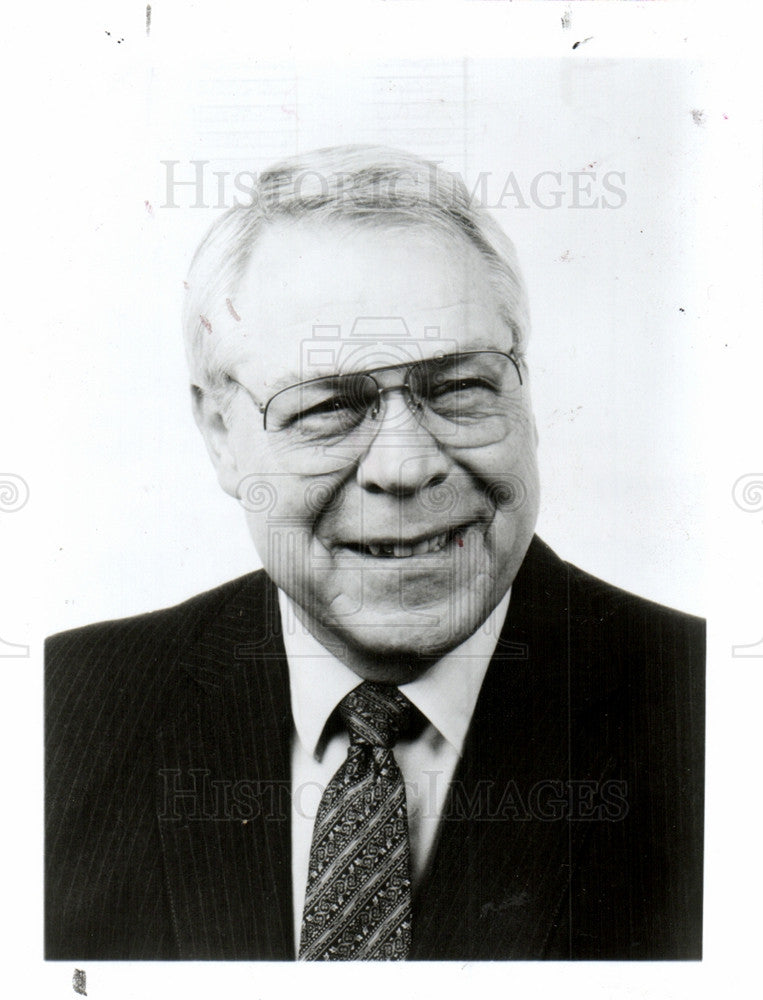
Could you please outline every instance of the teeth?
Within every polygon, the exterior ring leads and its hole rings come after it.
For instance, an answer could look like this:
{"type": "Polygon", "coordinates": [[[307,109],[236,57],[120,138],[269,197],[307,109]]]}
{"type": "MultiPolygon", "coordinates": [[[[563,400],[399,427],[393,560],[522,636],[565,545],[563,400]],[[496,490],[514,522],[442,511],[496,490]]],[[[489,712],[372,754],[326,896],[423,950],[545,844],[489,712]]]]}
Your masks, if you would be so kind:
{"type": "Polygon", "coordinates": [[[427,542],[429,552],[437,552],[444,548],[448,540],[448,532],[435,537],[427,542]]]}
{"type": "MultiPolygon", "coordinates": [[[[367,545],[367,550],[371,556],[380,557],[407,558],[426,554],[440,552],[448,543],[451,532],[444,533],[422,541],[414,545],[409,545],[391,542],[383,542],[367,545]]],[[[456,538],[460,543],[461,536],[457,534],[456,538]]]]}

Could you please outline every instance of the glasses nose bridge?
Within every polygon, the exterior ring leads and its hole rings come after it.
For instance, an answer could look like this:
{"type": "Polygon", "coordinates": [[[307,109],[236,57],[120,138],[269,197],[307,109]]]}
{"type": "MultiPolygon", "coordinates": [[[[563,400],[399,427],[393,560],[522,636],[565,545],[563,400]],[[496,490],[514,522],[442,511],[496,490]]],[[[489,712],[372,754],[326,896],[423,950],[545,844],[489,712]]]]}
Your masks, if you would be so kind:
{"type": "Polygon", "coordinates": [[[420,401],[411,386],[410,381],[411,372],[410,368],[405,374],[404,380],[393,384],[387,385],[381,384],[377,373],[367,375],[374,383],[376,391],[376,397],[371,410],[371,415],[372,419],[376,419],[381,411],[382,399],[385,395],[398,391],[402,392],[409,407],[415,411],[419,409],[420,405],[420,401]]]}

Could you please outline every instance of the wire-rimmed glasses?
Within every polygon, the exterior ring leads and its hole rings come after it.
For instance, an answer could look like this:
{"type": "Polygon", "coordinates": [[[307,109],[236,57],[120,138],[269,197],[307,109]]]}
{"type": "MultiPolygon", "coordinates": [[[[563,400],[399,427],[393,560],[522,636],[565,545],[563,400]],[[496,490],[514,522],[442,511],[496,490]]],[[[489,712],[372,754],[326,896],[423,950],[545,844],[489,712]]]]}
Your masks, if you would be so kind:
{"type": "Polygon", "coordinates": [[[513,354],[492,350],[453,353],[438,357],[383,366],[364,371],[321,376],[285,387],[263,402],[258,401],[247,387],[231,376],[230,380],[245,390],[262,414],[264,430],[279,436],[281,448],[303,462],[306,473],[330,465],[335,458],[339,467],[359,457],[378,434],[389,394],[400,391],[409,405],[396,429],[403,433],[422,427],[439,442],[452,447],[481,447],[504,439],[520,406],[522,379],[519,365],[513,354]]]}

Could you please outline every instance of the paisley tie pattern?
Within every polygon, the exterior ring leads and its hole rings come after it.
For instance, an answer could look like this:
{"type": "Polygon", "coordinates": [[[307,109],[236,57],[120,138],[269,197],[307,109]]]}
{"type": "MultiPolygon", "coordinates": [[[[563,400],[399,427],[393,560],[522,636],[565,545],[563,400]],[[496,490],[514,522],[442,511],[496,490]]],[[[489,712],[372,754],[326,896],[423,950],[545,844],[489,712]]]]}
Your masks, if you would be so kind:
{"type": "Polygon", "coordinates": [[[345,697],[338,708],[351,736],[347,758],[326,787],[316,816],[311,849],[299,957],[305,960],[399,960],[406,959],[411,943],[411,898],[410,853],[404,781],[391,750],[402,730],[408,726],[415,709],[396,687],[365,681],[345,697]]]}

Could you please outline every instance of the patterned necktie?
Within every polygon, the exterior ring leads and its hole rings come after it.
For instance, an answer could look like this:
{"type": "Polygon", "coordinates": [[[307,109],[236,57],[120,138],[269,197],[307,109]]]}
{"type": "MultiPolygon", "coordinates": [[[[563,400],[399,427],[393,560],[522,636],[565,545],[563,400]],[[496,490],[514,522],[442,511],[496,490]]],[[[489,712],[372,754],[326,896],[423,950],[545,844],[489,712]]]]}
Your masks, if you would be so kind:
{"type": "Polygon", "coordinates": [[[396,687],[366,681],[349,693],[338,707],[351,736],[347,758],[326,787],[316,817],[311,847],[299,958],[307,960],[399,960],[407,957],[411,939],[411,900],[410,853],[405,793],[402,776],[392,751],[399,734],[410,723],[414,707],[396,687]]]}

